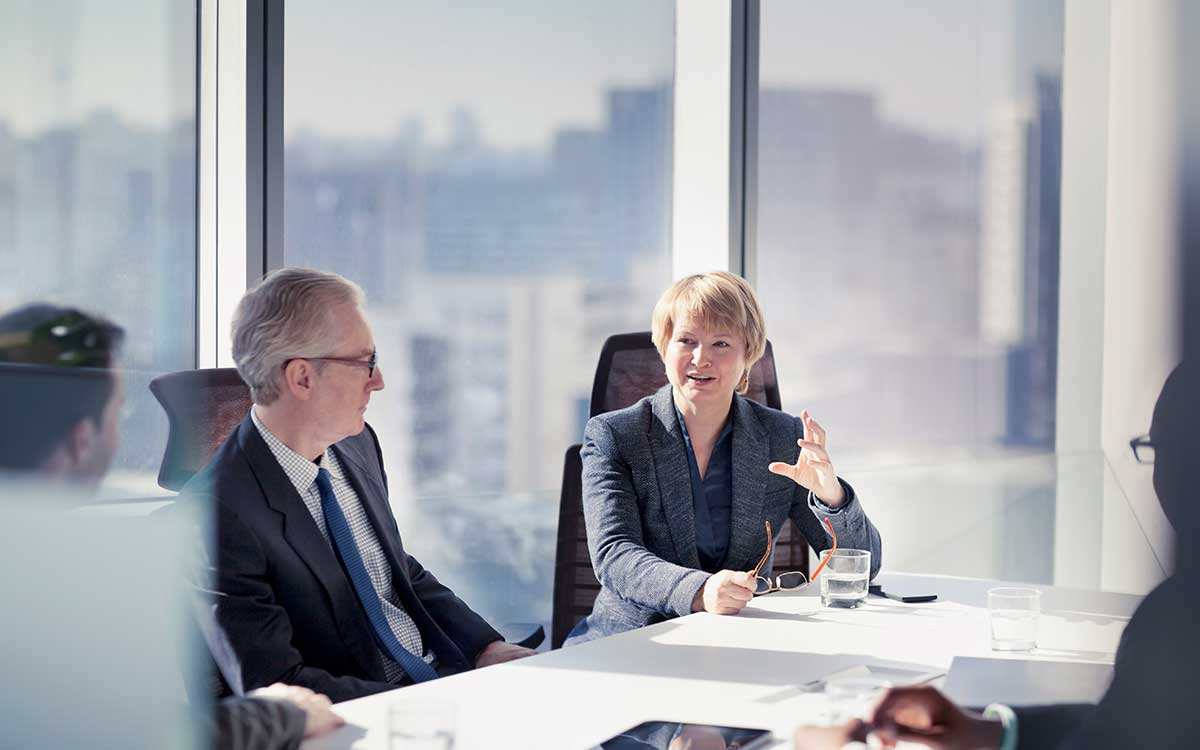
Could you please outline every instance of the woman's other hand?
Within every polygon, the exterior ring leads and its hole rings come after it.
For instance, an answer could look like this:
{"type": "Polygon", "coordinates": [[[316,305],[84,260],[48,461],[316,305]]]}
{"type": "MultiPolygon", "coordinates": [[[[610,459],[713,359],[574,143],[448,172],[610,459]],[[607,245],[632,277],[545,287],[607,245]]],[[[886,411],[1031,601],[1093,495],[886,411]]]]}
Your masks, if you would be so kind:
{"type": "Polygon", "coordinates": [[[845,492],[840,483],[826,447],[826,433],[823,427],[804,410],[800,413],[804,428],[804,438],[796,440],[801,449],[795,465],[782,462],[772,462],[768,467],[771,472],[788,477],[801,486],[811,491],[827,506],[836,508],[845,502],[845,492]]]}

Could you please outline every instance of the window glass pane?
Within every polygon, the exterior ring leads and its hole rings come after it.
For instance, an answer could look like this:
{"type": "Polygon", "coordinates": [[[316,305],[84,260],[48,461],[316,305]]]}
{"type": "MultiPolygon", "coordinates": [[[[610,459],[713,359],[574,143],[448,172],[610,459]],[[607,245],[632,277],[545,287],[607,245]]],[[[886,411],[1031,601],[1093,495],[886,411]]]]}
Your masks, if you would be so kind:
{"type": "Polygon", "coordinates": [[[16,0],[0,7],[0,311],[41,299],[105,315],[126,329],[122,365],[129,368],[122,443],[106,485],[108,493],[125,496],[159,492],[155,480],[166,437],[167,420],[146,386],[155,374],[195,367],[196,287],[195,2],[182,0],[132,0],[115,4],[64,0],[16,0]]]}
{"type": "Polygon", "coordinates": [[[549,621],[555,537],[564,451],[582,437],[595,364],[605,336],[648,328],[653,303],[670,278],[669,229],[674,4],[663,0],[579,3],[515,2],[396,3],[355,0],[331,14],[323,1],[289,0],[285,20],[285,262],[341,272],[364,287],[387,389],[373,396],[368,418],[382,439],[393,507],[408,549],[490,621],[549,621]]]}
{"type": "Polygon", "coordinates": [[[757,280],[778,362],[783,405],[792,413],[807,407],[827,428],[839,471],[856,485],[887,539],[889,569],[1050,581],[1053,574],[1055,389],[1057,331],[1063,3],[1024,0],[885,2],[861,0],[807,3],[763,0],[761,33],[757,280]]]}

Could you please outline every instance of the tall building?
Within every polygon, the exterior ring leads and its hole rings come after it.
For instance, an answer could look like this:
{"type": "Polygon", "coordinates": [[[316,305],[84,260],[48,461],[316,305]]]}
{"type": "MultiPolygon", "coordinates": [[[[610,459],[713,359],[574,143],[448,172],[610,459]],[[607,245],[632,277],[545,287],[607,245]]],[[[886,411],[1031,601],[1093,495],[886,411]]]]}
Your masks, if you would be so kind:
{"type": "Polygon", "coordinates": [[[767,290],[768,335],[794,343],[776,350],[786,408],[806,407],[838,426],[853,450],[878,451],[895,444],[987,443],[1000,439],[1004,413],[979,413],[976,394],[1002,378],[1003,355],[980,350],[976,343],[979,248],[978,147],[886,120],[872,91],[767,87],[760,94],[758,252],[770,261],[767,290]]]}

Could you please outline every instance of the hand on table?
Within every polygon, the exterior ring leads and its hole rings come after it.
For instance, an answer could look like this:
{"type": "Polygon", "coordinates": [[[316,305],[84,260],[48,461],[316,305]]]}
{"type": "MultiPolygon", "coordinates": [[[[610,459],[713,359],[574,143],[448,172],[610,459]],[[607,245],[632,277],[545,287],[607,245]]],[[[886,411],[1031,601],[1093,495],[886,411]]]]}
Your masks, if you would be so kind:
{"type": "Polygon", "coordinates": [[[481,651],[476,660],[475,667],[481,668],[535,655],[536,651],[514,644],[510,644],[502,640],[490,643],[481,651]]]}
{"type": "Polygon", "coordinates": [[[873,732],[885,748],[893,748],[898,741],[910,742],[939,750],[982,750],[999,748],[1002,737],[1002,725],[997,721],[989,720],[960,708],[933,687],[916,686],[890,689],[875,708],[872,716],[873,732]]]}
{"type": "Polygon", "coordinates": [[[822,502],[831,507],[839,507],[845,500],[845,493],[839,481],[826,448],[826,434],[824,428],[811,417],[806,409],[800,414],[804,427],[804,437],[796,442],[802,449],[794,465],[781,462],[771,462],[768,467],[771,472],[788,477],[801,486],[813,492],[822,502]]]}
{"type": "Polygon", "coordinates": [[[345,723],[342,717],[332,711],[330,698],[304,687],[279,683],[275,683],[269,686],[250,692],[251,697],[290,702],[302,710],[305,716],[305,730],[304,737],[314,737],[330,732],[345,723]]]}
{"type": "Polygon", "coordinates": [[[861,720],[852,720],[844,725],[829,727],[802,726],[796,730],[794,737],[794,750],[838,750],[850,742],[866,742],[867,726],[861,720]]]}
{"type": "Polygon", "coordinates": [[[728,615],[737,614],[753,597],[757,581],[747,572],[727,570],[721,570],[709,577],[702,588],[695,595],[692,605],[692,612],[706,611],[717,614],[728,615]]]}

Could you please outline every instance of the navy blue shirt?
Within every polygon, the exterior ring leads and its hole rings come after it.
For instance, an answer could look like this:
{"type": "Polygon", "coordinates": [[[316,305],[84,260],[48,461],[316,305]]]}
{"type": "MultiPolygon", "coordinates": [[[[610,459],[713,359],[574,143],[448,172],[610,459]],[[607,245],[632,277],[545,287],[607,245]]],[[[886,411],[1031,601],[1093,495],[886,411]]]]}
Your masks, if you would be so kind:
{"type": "Polygon", "coordinates": [[[728,551],[731,528],[732,490],[732,411],[714,445],[705,476],[701,478],[693,447],[682,415],[676,406],[675,412],[684,437],[690,470],[695,522],[695,534],[698,554],[702,570],[713,574],[721,569],[728,551]]]}

